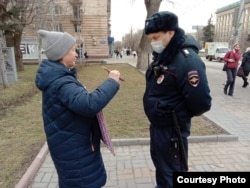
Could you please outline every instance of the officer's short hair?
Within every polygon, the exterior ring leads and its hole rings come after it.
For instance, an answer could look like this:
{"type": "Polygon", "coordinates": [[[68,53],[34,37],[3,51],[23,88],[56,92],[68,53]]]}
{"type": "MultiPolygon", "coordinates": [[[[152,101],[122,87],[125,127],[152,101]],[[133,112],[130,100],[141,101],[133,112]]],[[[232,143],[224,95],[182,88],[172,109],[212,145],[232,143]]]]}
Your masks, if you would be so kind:
{"type": "Polygon", "coordinates": [[[162,11],[154,14],[145,21],[145,26],[144,31],[147,36],[149,33],[153,33],[162,31],[166,31],[175,30],[179,28],[178,23],[178,18],[174,13],[167,11],[162,11]]]}

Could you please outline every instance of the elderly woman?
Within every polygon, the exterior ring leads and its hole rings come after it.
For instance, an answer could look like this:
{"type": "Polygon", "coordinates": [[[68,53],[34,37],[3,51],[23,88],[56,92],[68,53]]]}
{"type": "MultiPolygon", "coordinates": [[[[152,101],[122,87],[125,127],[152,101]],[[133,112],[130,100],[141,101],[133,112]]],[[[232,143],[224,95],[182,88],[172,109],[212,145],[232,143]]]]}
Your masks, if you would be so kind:
{"type": "Polygon", "coordinates": [[[100,149],[101,134],[98,122],[97,115],[110,101],[115,95],[119,88],[119,71],[115,70],[110,71],[107,79],[94,91],[88,92],[85,86],[78,81],[76,69],[74,67],[77,56],[76,49],[75,38],[67,33],[39,30],[38,32],[42,40],[42,45],[44,52],[48,59],[41,62],[37,72],[35,83],[38,88],[42,91],[42,112],[45,132],[50,153],[58,175],[60,188],[97,188],[105,185],[107,177],[100,149]]]}

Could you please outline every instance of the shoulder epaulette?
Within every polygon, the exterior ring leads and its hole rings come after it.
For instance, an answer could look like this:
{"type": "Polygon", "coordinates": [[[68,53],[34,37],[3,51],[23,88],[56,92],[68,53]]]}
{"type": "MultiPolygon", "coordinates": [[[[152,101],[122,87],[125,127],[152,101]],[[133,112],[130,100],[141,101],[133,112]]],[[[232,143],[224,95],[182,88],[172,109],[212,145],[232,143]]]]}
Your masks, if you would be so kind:
{"type": "Polygon", "coordinates": [[[190,55],[190,53],[188,49],[186,48],[182,48],[181,51],[186,57],[189,55],[190,55]]]}

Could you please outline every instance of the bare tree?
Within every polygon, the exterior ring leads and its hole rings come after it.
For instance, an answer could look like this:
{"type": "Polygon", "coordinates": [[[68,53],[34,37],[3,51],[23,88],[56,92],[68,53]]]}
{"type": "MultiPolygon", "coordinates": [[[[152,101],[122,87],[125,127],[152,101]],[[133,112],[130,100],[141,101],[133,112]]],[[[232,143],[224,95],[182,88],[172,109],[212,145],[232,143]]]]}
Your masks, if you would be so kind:
{"type": "Polygon", "coordinates": [[[138,39],[139,41],[141,37],[139,33],[138,32],[140,31],[141,34],[141,31],[139,29],[138,31],[134,32],[133,28],[131,26],[130,32],[124,35],[122,39],[122,46],[126,48],[126,49],[130,49],[133,50],[133,51],[138,49],[138,42],[139,44],[138,39]]]}
{"type": "Polygon", "coordinates": [[[4,88],[8,88],[9,87],[9,83],[8,82],[6,69],[5,64],[4,57],[2,51],[3,44],[2,37],[2,32],[0,29],[0,71],[2,82],[4,88]]]}
{"type": "Polygon", "coordinates": [[[140,44],[140,40],[142,37],[142,35],[144,31],[142,29],[138,29],[140,30],[137,30],[136,34],[135,32],[133,36],[134,40],[134,50],[138,52],[138,49],[140,44]]]}
{"type": "MultiPolygon", "coordinates": [[[[3,49],[1,48],[6,46],[4,44],[2,31],[0,28],[0,71],[3,87],[5,88],[9,87],[7,76],[5,64],[4,60],[4,56],[2,51],[3,49]]],[[[1,13],[6,11],[6,10],[5,6],[0,3],[0,14],[3,14],[1,13]]],[[[0,20],[1,22],[2,24],[2,18],[3,20],[2,16],[0,20]]]]}
{"type": "Polygon", "coordinates": [[[116,41],[114,44],[114,49],[117,50],[122,49],[122,45],[121,41],[116,41]]]}
{"type": "Polygon", "coordinates": [[[25,26],[30,24],[32,23],[35,16],[35,12],[36,4],[39,0],[0,0],[0,3],[5,7],[6,7],[5,11],[1,13],[1,19],[0,30],[3,30],[6,39],[6,43],[7,47],[14,47],[15,57],[17,70],[19,71],[23,71],[24,70],[22,58],[22,54],[20,48],[20,46],[22,35],[23,30],[25,26]]]}
{"type": "MultiPolygon", "coordinates": [[[[138,49],[137,50],[138,56],[136,68],[143,70],[146,70],[148,66],[149,60],[150,62],[149,57],[152,51],[149,40],[148,39],[144,32],[138,35],[141,35],[141,38],[138,49]]],[[[159,11],[159,10],[162,0],[144,0],[145,8],[146,6],[147,15],[145,19],[149,17],[153,14],[159,11]]],[[[175,3],[171,0],[165,0],[168,2],[172,4],[174,4],[175,3]]],[[[132,3],[136,0],[132,0],[130,2],[132,3]]]]}
{"type": "Polygon", "coordinates": [[[138,29],[135,33],[131,27],[130,33],[125,34],[122,38],[122,47],[124,47],[126,49],[131,49],[133,51],[137,51],[138,53],[138,50],[139,46],[143,31],[142,29],[138,29]],[[131,32],[132,30],[133,32],[131,32]]]}
{"type": "MultiPolygon", "coordinates": [[[[149,56],[150,55],[152,50],[151,51],[150,43],[147,37],[144,32],[143,32],[139,46],[138,51],[138,56],[136,68],[140,69],[141,70],[146,70],[148,66],[149,56]]],[[[146,9],[147,13],[147,17],[146,18],[150,17],[154,13],[159,11],[160,5],[162,1],[163,0],[144,0],[144,2],[146,9]]]]}

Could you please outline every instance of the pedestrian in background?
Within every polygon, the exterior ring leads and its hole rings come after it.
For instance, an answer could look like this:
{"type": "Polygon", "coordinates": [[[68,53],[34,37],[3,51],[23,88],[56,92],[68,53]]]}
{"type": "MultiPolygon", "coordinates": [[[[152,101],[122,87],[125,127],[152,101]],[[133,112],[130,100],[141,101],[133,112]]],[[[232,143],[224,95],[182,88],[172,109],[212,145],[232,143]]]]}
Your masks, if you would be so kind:
{"type": "Polygon", "coordinates": [[[227,52],[224,57],[223,59],[226,64],[226,70],[227,78],[226,83],[224,89],[224,94],[226,95],[233,96],[234,91],[235,81],[237,73],[237,69],[239,65],[239,61],[241,57],[240,47],[239,44],[234,44],[233,47],[233,49],[227,52]]]}
{"type": "Polygon", "coordinates": [[[42,111],[44,126],[48,147],[58,175],[59,181],[59,188],[99,188],[105,185],[107,176],[100,150],[100,146],[101,134],[98,122],[97,115],[111,100],[115,95],[119,88],[119,71],[115,70],[110,71],[108,77],[98,88],[91,92],[88,92],[85,86],[78,81],[76,68],[74,68],[77,55],[76,50],[75,38],[67,33],[39,30],[38,33],[42,40],[42,46],[46,55],[49,60],[42,60],[38,69],[35,82],[37,87],[42,91],[42,111]]]}
{"type": "Polygon", "coordinates": [[[153,50],[154,58],[146,72],[146,89],[143,98],[144,111],[150,122],[150,150],[151,158],[156,169],[156,178],[157,188],[173,188],[173,172],[183,172],[188,171],[187,161],[188,159],[188,138],[190,135],[191,121],[192,117],[200,115],[210,110],[212,99],[210,95],[210,90],[207,79],[205,64],[198,55],[199,49],[198,44],[193,37],[185,35],[184,30],[178,26],[178,17],[173,13],[167,11],[163,11],[154,14],[146,20],[144,31],[151,43],[153,50]]]}
{"type": "Polygon", "coordinates": [[[118,48],[116,51],[115,49],[116,58],[119,58],[120,54],[118,48]]]}
{"type": "Polygon", "coordinates": [[[242,61],[241,66],[243,70],[244,74],[242,78],[243,80],[243,86],[241,87],[246,88],[249,84],[250,83],[246,80],[248,80],[248,76],[250,71],[250,47],[248,47],[243,55],[243,57],[242,61]]]}

